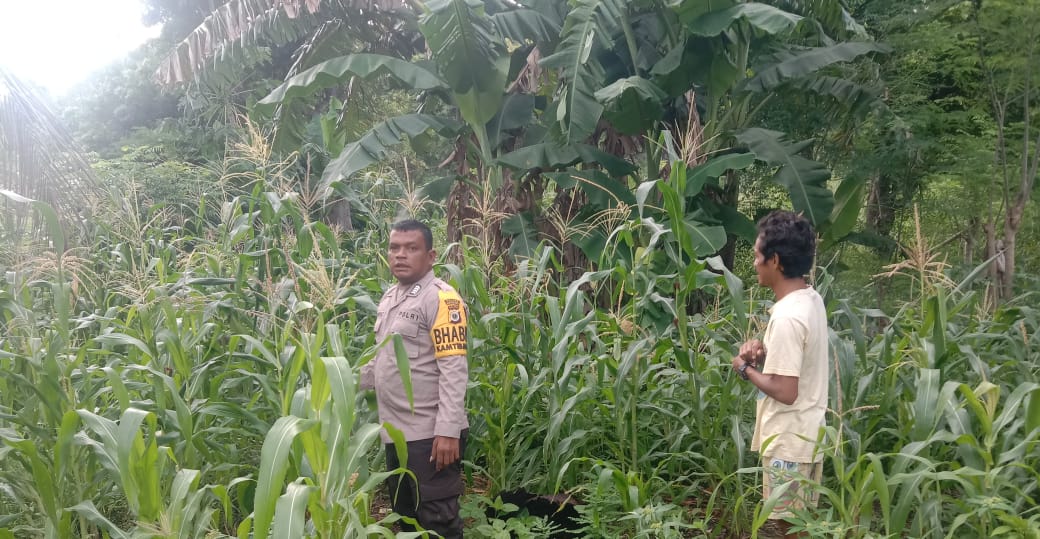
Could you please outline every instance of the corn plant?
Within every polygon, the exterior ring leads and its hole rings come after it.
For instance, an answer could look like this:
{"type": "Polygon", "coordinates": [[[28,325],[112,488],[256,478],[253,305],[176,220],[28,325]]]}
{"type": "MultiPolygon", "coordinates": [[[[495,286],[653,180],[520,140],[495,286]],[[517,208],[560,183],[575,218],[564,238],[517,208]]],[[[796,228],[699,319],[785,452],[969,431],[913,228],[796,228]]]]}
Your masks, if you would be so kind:
{"type": "MultiPolygon", "coordinates": [[[[380,257],[390,216],[370,215],[376,225],[347,237],[322,224],[279,167],[245,167],[228,193],[205,197],[187,219],[127,202],[125,222],[108,221],[91,229],[93,245],[67,249],[59,227],[49,228],[51,240],[0,264],[0,537],[390,537],[398,515],[372,516],[379,483],[398,470],[381,471],[379,432],[382,428],[356,384],[358,371],[378,346],[371,331],[376,299],[391,277],[380,257]]],[[[725,170],[726,160],[704,167],[672,166],[670,176],[638,187],[636,205],[613,213],[597,266],[569,282],[557,249],[547,244],[506,272],[464,237],[456,263],[439,266],[467,301],[470,312],[470,439],[464,464],[477,492],[466,501],[470,512],[493,506],[496,493],[517,488],[574,496],[589,537],[741,537],[757,531],[775,500],[759,500],[760,462],[747,451],[756,396],[727,368],[737,342],[758,335],[768,306],[702,247],[714,231],[686,221],[688,193],[725,170]]],[[[815,536],[890,537],[1032,536],[1037,531],[1037,439],[1040,434],[1040,318],[1025,298],[990,313],[964,283],[936,282],[890,314],[836,297],[835,278],[822,268],[815,279],[830,311],[833,378],[827,433],[820,446],[826,463],[823,481],[801,485],[821,493],[820,508],[797,515],[797,526],[815,536]]],[[[488,518],[466,531],[489,536],[546,533],[544,522],[488,518]]],[[[39,213],[41,222],[54,223],[45,206],[8,194],[39,213]]]]}

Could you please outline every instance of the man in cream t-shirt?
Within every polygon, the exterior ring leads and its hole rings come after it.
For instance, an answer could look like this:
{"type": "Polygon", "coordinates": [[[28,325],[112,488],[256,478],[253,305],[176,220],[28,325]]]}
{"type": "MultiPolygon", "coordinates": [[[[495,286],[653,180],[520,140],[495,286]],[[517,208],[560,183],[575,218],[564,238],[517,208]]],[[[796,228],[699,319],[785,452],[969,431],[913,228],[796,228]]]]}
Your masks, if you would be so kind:
{"type": "Polygon", "coordinates": [[[763,500],[768,499],[774,490],[787,482],[791,484],[774,506],[770,515],[769,527],[785,536],[790,526],[781,520],[792,515],[792,510],[816,505],[818,495],[802,487],[797,479],[820,480],[822,473],[822,455],[817,451],[816,442],[824,425],[828,398],[829,371],[826,311],[821,296],[804,281],[813,264],[816,240],[812,227],[802,215],[784,211],[775,211],[759,221],[754,263],[759,283],[773,290],[777,300],[771,311],[763,342],[756,340],[745,342],[731,362],[740,376],[759,388],[755,429],[751,448],[763,456],[763,500]]]}

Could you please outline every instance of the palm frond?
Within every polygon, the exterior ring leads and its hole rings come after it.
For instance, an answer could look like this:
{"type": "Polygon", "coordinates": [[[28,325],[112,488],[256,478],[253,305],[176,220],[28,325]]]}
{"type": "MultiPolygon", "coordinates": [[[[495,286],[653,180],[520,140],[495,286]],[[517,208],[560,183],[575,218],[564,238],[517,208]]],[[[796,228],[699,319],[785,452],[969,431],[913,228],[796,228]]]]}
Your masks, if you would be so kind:
{"type": "Polygon", "coordinates": [[[46,99],[30,86],[24,83],[11,73],[0,67],[0,187],[30,198],[48,203],[64,218],[76,215],[84,199],[96,190],[97,182],[92,170],[74,140],[48,105],[46,99]]]}

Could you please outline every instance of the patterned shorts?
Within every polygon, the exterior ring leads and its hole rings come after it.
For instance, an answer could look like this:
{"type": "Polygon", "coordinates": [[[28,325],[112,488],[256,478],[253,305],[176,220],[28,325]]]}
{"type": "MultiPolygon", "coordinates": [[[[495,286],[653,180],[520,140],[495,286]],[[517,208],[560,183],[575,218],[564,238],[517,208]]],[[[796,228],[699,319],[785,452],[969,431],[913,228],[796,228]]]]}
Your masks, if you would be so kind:
{"type": "Polygon", "coordinates": [[[817,506],[820,492],[803,483],[807,480],[819,483],[822,478],[822,462],[812,463],[802,463],[785,461],[774,457],[763,457],[763,501],[768,500],[774,490],[778,489],[786,483],[792,483],[781,496],[773,507],[769,519],[781,519],[794,516],[793,511],[817,506]]]}

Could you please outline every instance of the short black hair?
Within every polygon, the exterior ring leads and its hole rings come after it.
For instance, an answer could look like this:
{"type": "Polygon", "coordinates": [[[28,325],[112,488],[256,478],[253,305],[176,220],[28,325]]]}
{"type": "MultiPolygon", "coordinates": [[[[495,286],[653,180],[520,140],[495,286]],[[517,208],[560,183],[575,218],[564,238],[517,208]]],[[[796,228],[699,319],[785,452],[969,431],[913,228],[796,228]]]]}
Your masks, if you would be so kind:
{"type": "Polygon", "coordinates": [[[406,219],[394,223],[391,227],[392,231],[406,232],[410,231],[419,230],[421,231],[428,251],[433,249],[433,237],[431,229],[426,224],[414,219],[406,219]]]}
{"type": "Polygon", "coordinates": [[[814,261],[816,246],[816,237],[812,226],[803,215],[789,211],[776,210],[761,219],[757,224],[758,235],[761,240],[760,250],[766,261],[778,254],[783,275],[788,278],[802,277],[810,272],[814,261]]]}

